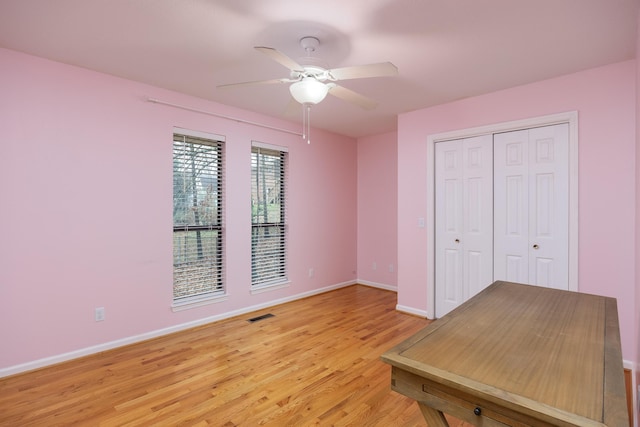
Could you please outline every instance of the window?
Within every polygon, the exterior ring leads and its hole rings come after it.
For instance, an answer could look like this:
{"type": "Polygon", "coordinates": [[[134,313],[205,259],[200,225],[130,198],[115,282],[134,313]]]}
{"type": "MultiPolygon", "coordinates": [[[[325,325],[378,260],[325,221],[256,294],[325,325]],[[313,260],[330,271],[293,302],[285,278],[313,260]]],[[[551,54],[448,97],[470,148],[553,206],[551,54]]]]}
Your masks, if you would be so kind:
{"type": "Polygon", "coordinates": [[[252,288],[281,284],[287,282],[286,249],[286,168],[287,154],[286,149],[254,143],[251,156],[252,185],[251,198],[252,220],[252,288]]]}
{"type": "Polygon", "coordinates": [[[198,136],[179,133],[174,133],[173,143],[173,304],[185,304],[224,293],[223,270],[223,193],[222,189],[223,167],[223,142],[198,136]]]}

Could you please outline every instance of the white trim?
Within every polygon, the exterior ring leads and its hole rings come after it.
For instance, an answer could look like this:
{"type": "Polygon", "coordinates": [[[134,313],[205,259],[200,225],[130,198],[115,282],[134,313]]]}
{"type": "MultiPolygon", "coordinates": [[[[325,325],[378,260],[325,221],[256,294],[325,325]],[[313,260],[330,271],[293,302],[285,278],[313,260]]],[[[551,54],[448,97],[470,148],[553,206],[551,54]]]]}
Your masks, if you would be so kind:
{"type": "Polygon", "coordinates": [[[225,137],[220,135],[188,129],[173,126],[173,133],[188,136],[221,142],[225,142],[225,137]]]}
{"type": "Polygon", "coordinates": [[[216,295],[203,297],[195,297],[181,301],[172,303],[171,308],[173,312],[177,312],[208,305],[215,303],[223,302],[228,300],[228,293],[216,295]]]}
{"type": "Polygon", "coordinates": [[[436,142],[465,138],[481,135],[518,130],[563,123],[569,123],[569,290],[578,291],[578,157],[578,111],[570,111],[556,114],[494,124],[440,133],[427,136],[427,160],[426,164],[427,182],[426,190],[427,204],[426,221],[427,245],[427,258],[426,262],[427,272],[427,293],[428,297],[426,313],[428,318],[435,319],[435,228],[434,220],[435,212],[435,180],[434,147],[436,142]]]}
{"type": "Polygon", "coordinates": [[[265,149],[283,152],[288,152],[288,147],[265,143],[258,141],[252,141],[251,144],[252,147],[264,148],[265,149]]]}
{"type": "Polygon", "coordinates": [[[280,282],[272,284],[256,286],[251,288],[250,292],[252,295],[266,292],[283,288],[288,287],[289,287],[290,281],[286,280],[288,281],[280,282]]]}
{"type": "Polygon", "coordinates": [[[357,282],[359,284],[375,288],[397,292],[397,286],[374,282],[358,279],[357,282]]]}
{"type": "Polygon", "coordinates": [[[104,343],[41,359],[0,369],[0,378],[56,364],[101,352],[136,343],[173,333],[182,331],[210,323],[241,315],[288,302],[309,297],[356,284],[356,281],[348,281],[318,289],[264,303],[235,310],[181,324],[176,325],[161,329],[148,332],[142,334],[104,343]]]}
{"type": "Polygon", "coordinates": [[[396,310],[402,312],[414,315],[425,318],[428,318],[427,312],[423,310],[421,310],[406,306],[398,304],[397,306],[396,304],[396,310]]]}

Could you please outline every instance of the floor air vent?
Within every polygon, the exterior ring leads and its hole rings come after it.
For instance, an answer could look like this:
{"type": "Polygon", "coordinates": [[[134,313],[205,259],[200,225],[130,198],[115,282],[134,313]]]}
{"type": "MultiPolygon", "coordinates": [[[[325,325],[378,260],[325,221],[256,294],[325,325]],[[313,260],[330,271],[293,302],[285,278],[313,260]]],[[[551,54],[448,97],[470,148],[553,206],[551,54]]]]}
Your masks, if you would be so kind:
{"type": "Polygon", "coordinates": [[[270,313],[266,314],[249,319],[247,320],[252,323],[259,321],[267,318],[274,317],[274,315],[270,313]]]}

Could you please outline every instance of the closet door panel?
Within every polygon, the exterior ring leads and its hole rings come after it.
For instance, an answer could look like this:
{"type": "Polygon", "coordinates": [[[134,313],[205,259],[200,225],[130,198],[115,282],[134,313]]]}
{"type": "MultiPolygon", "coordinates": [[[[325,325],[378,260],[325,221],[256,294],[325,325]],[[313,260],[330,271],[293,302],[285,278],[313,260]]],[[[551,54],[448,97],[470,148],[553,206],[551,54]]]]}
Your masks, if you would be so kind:
{"type": "Polygon", "coordinates": [[[436,316],[441,317],[493,282],[493,242],[492,196],[493,190],[492,168],[493,170],[492,139],[490,135],[443,142],[435,144],[436,204],[435,221],[436,236],[436,316]]]}
{"type": "Polygon", "coordinates": [[[461,240],[465,254],[463,285],[465,292],[465,301],[479,292],[493,282],[493,159],[492,138],[491,134],[464,139],[462,147],[463,151],[463,236],[461,240]]]}
{"type": "Polygon", "coordinates": [[[568,289],[568,220],[569,215],[568,196],[569,190],[568,167],[568,124],[529,129],[530,151],[530,162],[529,166],[530,178],[530,187],[529,210],[530,214],[529,233],[529,262],[531,266],[528,283],[536,285],[561,289],[568,289]]]}
{"type": "Polygon", "coordinates": [[[463,209],[463,165],[462,140],[435,144],[435,171],[437,179],[435,183],[436,207],[435,217],[436,241],[436,251],[435,255],[436,267],[436,316],[440,317],[460,304],[464,301],[463,276],[463,249],[460,241],[462,237],[463,209]]]}
{"type": "Polygon", "coordinates": [[[535,284],[539,286],[548,287],[554,287],[554,268],[556,261],[552,259],[538,256],[535,259],[534,271],[535,277],[535,284]]]}
{"type": "Polygon", "coordinates": [[[529,250],[528,238],[529,234],[529,213],[527,208],[529,201],[529,174],[528,170],[529,154],[528,130],[496,134],[493,139],[494,162],[494,279],[523,283],[528,283],[529,258],[528,254],[529,250]]]}
{"type": "Polygon", "coordinates": [[[526,283],[528,278],[528,258],[518,255],[514,255],[504,254],[504,267],[505,269],[500,277],[496,277],[496,280],[502,280],[519,283],[526,283]]]}
{"type": "Polygon", "coordinates": [[[442,278],[444,286],[443,302],[448,305],[453,305],[457,306],[463,298],[462,277],[461,278],[462,267],[461,251],[456,249],[444,249],[444,269],[442,278]]]}
{"type": "Polygon", "coordinates": [[[487,276],[492,273],[490,268],[492,261],[488,254],[472,250],[466,251],[464,274],[465,274],[464,281],[466,285],[467,294],[465,297],[465,301],[478,293],[492,283],[491,279],[487,283],[487,276]]]}

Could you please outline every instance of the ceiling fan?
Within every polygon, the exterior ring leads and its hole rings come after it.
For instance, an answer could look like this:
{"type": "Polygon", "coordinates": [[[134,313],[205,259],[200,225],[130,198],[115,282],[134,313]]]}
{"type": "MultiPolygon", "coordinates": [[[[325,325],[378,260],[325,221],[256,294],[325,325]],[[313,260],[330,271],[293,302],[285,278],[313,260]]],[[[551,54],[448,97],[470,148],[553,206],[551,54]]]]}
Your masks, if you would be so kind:
{"type": "Polygon", "coordinates": [[[372,109],[377,106],[377,102],[355,92],[333,83],[342,80],[374,77],[393,76],[399,74],[396,66],[390,62],[386,62],[356,66],[328,69],[320,65],[320,61],[311,55],[319,46],[320,42],[318,38],[309,36],[301,38],[300,43],[307,56],[302,60],[310,64],[302,65],[276,49],[270,47],[256,46],[256,50],[268,56],[272,59],[290,70],[290,76],[285,78],[237,83],[219,85],[218,88],[224,88],[263,84],[288,83],[294,83],[289,87],[292,97],[301,104],[317,104],[323,100],[327,93],[359,106],[365,109],[372,109]]]}
{"type": "Polygon", "coordinates": [[[386,62],[355,66],[328,69],[316,58],[311,55],[320,45],[319,38],[309,36],[301,38],[300,43],[306,54],[302,62],[308,65],[302,65],[283,53],[273,48],[260,46],[254,48],[290,70],[289,78],[284,78],[236,83],[220,85],[217,88],[227,88],[251,85],[291,83],[289,90],[294,100],[306,107],[303,112],[303,129],[306,121],[306,136],[303,131],[303,136],[308,142],[309,119],[310,106],[320,103],[329,94],[368,110],[374,109],[378,105],[377,102],[360,94],[335,83],[336,81],[354,79],[375,77],[394,76],[398,74],[398,68],[390,62],[386,62]]]}

